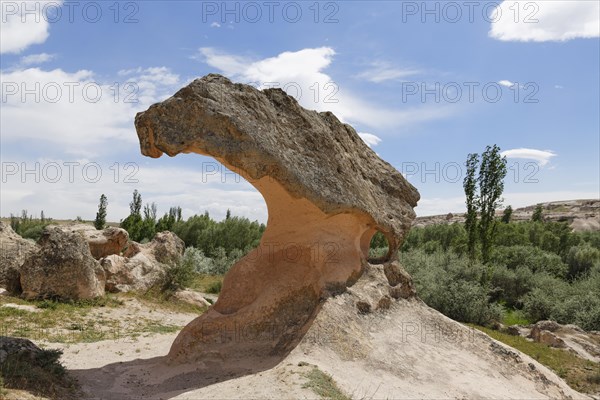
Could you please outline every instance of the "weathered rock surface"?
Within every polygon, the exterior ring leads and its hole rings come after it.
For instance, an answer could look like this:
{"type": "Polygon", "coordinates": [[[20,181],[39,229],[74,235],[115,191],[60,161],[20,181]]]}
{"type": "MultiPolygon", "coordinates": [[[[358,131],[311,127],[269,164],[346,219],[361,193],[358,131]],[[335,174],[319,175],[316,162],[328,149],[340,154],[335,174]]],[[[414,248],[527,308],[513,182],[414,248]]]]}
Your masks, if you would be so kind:
{"type": "Polygon", "coordinates": [[[208,307],[212,304],[204,298],[201,293],[192,290],[186,289],[184,290],[179,290],[175,292],[174,296],[177,300],[194,305],[200,307],[208,307]]]}
{"type": "Polygon", "coordinates": [[[28,339],[4,336],[0,336],[0,366],[6,361],[9,356],[18,355],[34,361],[42,353],[41,349],[28,339]]]}
{"type": "Polygon", "coordinates": [[[178,262],[184,251],[184,242],[172,232],[165,231],[156,234],[151,242],[144,244],[130,242],[125,252],[126,256],[111,255],[99,260],[106,275],[106,290],[110,292],[127,292],[133,290],[147,290],[161,280],[168,265],[178,262]]]}
{"type": "Polygon", "coordinates": [[[88,299],[104,295],[105,274],[99,262],[92,257],[87,241],[83,234],[76,232],[67,232],[56,226],[47,226],[38,242],[39,250],[27,257],[22,266],[20,280],[24,297],[29,299],[34,298],[88,299]]]}
{"type": "Polygon", "coordinates": [[[0,221],[0,287],[4,287],[10,294],[20,294],[21,290],[20,277],[20,269],[23,263],[28,256],[37,250],[37,245],[33,242],[23,238],[15,232],[13,230],[10,225],[0,221]]]}
{"type": "Polygon", "coordinates": [[[342,123],[331,113],[305,110],[281,89],[258,90],[248,85],[234,84],[224,77],[212,74],[193,82],[170,98],[137,115],[135,122],[143,154],[152,157],[192,152],[211,156],[249,181],[264,196],[269,212],[268,224],[258,248],[236,263],[225,277],[221,294],[212,308],[185,328],[172,346],[169,358],[173,361],[198,359],[219,353],[221,357],[242,358],[252,354],[278,354],[289,352],[306,331],[317,313],[322,300],[330,293],[340,293],[359,278],[365,266],[371,237],[379,229],[389,241],[389,253],[384,262],[396,253],[411,225],[419,193],[393,167],[378,157],[360,138],[352,127],[342,123]],[[233,327],[270,325],[286,326],[283,333],[265,342],[239,343],[223,342],[221,333],[233,327]]]}
{"type": "Polygon", "coordinates": [[[518,335],[528,338],[536,342],[543,343],[553,347],[560,348],[575,353],[580,357],[595,362],[600,363],[600,332],[587,332],[575,325],[570,324],[564,325],[558,323],[554,321],[538,321],[536,324],[524,326],[516,326],[508,327],[507,330],[511,328],[511,334],[518,335]]]}
{"type": "Polygon", "coordinates": [[[67,232],[78,232],[84,235],[89,245],[91,254],[96,260],[111,255],[120,255],[122,251],[127,245],[129,238],[128,232],[122,228],[112,227],[108,227],[102,230],[96,230],[95,227],[87,224],[74,224],[70,225],[61,225],[58,227],[67,232]]]}
{"type": "Polygon", "coordinates": [[[565,348],[566,346],[565,342],[555,334],[551,331],[543,329],[536,325],[531,329],[530,336],[535,342],[542,343],[546,344],[552,347],[565,348]]]}

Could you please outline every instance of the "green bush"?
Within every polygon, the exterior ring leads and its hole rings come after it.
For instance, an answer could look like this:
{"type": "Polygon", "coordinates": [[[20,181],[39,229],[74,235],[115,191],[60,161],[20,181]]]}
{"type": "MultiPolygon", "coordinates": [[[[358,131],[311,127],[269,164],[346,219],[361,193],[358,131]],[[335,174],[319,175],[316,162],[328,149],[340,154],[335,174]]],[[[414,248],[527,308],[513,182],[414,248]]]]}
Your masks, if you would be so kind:
{"type": "Polygon", "coordinates": [[[213,283],[211,283],[207,289],[207,293],[214,294],[219,294],[222,288],[222,280],[221,282],[220,280],[213,283]]]}
{"type": "Polygon", "coordinates": [[[414,250],[407,253],[402,253],[401,261],[413,278],[419,295],[427,304],[449,317],[462,322],[469,322],[481,325],[486,325],[501,319],[502,311],[499,305],[491,303],[487,283],[489,270],[480,263],[470,263],[466,257],[450,253],[437,252],[429,255],[424,250],[414,250]]]}
{"type": "Polygon", "coordinates": [[[589,244],[586,243],[578,246],[571,247],[568,252],[566,258],[566,262],[568,265],[568,276],[573,279],[589,272],[594,265],[600,263],[600,251],[589,244]]]}
{"type": "Polygon", "coordinates": [[[172,292],[189,287],[192,283],[196,274],[196,270],[194,262],[193,253],[187,251],[182,258],[177,262],[170,265],[166,269],[162,284],[162,290],[166,292],[172,292]]]}
{"type": "Polygon", "coordinates": [[[533,286],[533,273],[526,267],[520,266],[514,269],[510,269],[503,265],[494,265],[492,271],[491,283],[493,288],[493,293],[492,300],[503,303],[510,308],[521,308],[523,296],[530,292],[533,286]]]}
{"type": "Polygon", "coordinates": [[[532,273],[541,272],[545,272],[562,279],[566,276],[568,268],[566,264],[562,262],[561,257],[553,253],[548,252],[532,246],[523,246],[519,245],[510,247],[504,246],[497,247],[493,252],[490,260],[492,264],[497,265],[505,266],[509,269],[513,270],[519,267],[527,267],[532,273]]]}

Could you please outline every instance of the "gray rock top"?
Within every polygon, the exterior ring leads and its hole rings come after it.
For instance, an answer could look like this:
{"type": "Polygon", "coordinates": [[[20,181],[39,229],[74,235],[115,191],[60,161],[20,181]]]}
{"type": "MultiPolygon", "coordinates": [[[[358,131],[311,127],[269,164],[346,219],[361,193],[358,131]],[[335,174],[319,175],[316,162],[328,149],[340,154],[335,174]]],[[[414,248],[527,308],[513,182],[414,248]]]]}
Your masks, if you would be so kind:
{"type": "Polygon", "coordinates": [[[330,112],[318,112],[304,109],[290,96],[280,89],[259,90],[249,85],[235,84],[223,76],[211,74],[194,81],[163,102],[153,105],[146,111],[137,114],[135,123],[143,155],[159,158],[163,153],[174,156],[180,153],[195,152],[212,156],[231,167],[241,170],[250,181],[268,176],[276,180],[294,197],[307,199],[328,214],[361,212],[370,216],[378,229],[385,233],[397,245],[408,231],[415,216],[413,209],[419,199],[419,193],[401,174],[366,145],[350,125],[342,123],[330,112]]]}

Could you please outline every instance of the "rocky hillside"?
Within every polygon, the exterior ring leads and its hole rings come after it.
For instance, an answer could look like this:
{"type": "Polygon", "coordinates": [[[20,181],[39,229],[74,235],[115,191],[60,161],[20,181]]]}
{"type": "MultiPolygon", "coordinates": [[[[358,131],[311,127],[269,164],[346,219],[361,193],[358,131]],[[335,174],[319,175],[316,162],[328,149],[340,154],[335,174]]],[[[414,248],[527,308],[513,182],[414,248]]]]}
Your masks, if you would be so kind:
{"type": "MultiPolygon", "coordinates": [[[[571,226],[574,231],[596,231],[600,230],[600,200],[596,199],[582,199],[580,200],[572,200],[541,203],[543,210],[543,218],[545,221],[566,222],[571,226]]],[[[417,217],[413,223],[413,226],[422,227],[430,225],[437,224],[460,222],[464,222],[464,214],[454,214],[450,213],[445,215],[440,215],[417,217]]],[[[526,221],[530,220],[535,209],[538,205],[537,204],[513,210],[512,221],[526,221]]],[[[501,218],[503,210],[497,210],[496,215],[501,218]]]]}

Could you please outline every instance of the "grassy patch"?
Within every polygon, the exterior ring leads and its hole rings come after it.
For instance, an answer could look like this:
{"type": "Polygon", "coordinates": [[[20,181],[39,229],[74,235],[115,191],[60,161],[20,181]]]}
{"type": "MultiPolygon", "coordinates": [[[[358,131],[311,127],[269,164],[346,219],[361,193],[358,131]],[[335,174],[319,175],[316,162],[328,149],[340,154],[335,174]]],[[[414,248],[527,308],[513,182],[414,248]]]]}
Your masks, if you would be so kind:
{"type": "Polygon", "coordinates": [[[212,293],[216,294],[219,293],[222,285],[223,277],[222,275],[212,275],[200,274],[196,274],[191,282],[190,288],[201,292],[208,293],[212,293]]]}
{"type": "Polygon", "coordinates": [[[130,292],[122,295],[132,298],[136,298],[150,308],[158,307],[159,308],[179,313],[185,313],[202,314],[206,309],[205,307],[201,307],[175,299],[172,292],[163,292],[160,287],[153,287],[143,293],[130,292]]]}
{"type": "Polygon", "coordinates": [[[518,310],[505,310],[503,314],[502,323],[507,326],[518,325],[528,325],[532,323],[531,321],[526,318],[522,311],[518,310]]]}
{"type": "Polygon", "coordinates": [[[174,325],[165,325],[157,322],[151,321],[146,324],[144,331],[147,332],[153,333],[164,334],[171,333],[179,331],[182,327],[174,325]]]}
{"type": "Polygon", "coordinates": [[[553,348],[545,344],[530,341],[520,336],[514,336],[502,333],[491,329],[469,324],[471,326],[482,331],[491,337],[516,349],[528,355],[554,371],[562,378],[574,389],[584,393],[596,393],[600,392],[600,366],[596,363],[582,358],[570,352],[559,349],[553,348]]]}
{"type": "Polygon", "coordinates": [[[160,334],[177,332],[182,327],[173,325],[166,325],[152,318],[143,318],[135,315],[119,316],[111,312],[110,308],[124,306],[124,300],[135,299],[151,310],[161,309],[181,313],[189,313],[200,314],[207,309],[175,300],[157,290],[142,294],[133,293],[110,295],[95,300],[75,302],[56,302],[51,300],[26,302],[17,298],[7,297],[0,298],[0,305],[4,303],[13,303],[37,306],[38,312],[34,312],[8,307],[0,307],[0,335],[26,338],[37,341],[44,341],[58,343],[86,343],[125,338],[136,338],[143,334],[160,334]]]}
{"type": "Polygon", "coordinates": [[[350,397],[343,393],[331,376],[322,371],[315,366],[308,372],[303,375],[309,380],[301,387],[310,389],[322,398],[334,400],[350,400],[350,397]]]}
{"type": "Polygon", "coordinates": [[[5,361],[0,367],[0,374],[5,388],[26,390],[36,395],[49,397],[53,399],[63,399],[74,398],[77,392],[77,386],[75,381],[67,374],[65,369],[59,361],[62,351],[58,350],[43,350],[32,359],[28,353],[19,353],[9,355],[5,361]]]}

